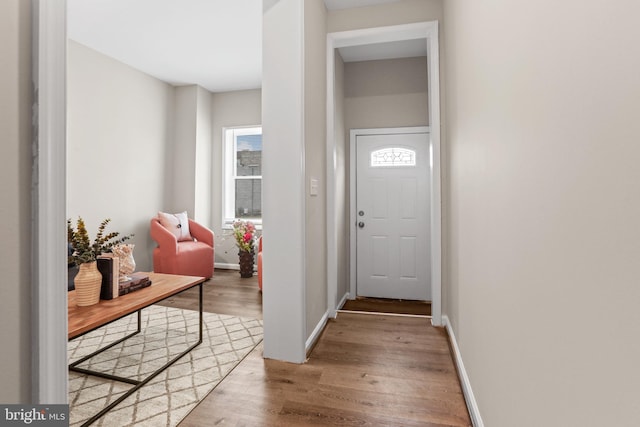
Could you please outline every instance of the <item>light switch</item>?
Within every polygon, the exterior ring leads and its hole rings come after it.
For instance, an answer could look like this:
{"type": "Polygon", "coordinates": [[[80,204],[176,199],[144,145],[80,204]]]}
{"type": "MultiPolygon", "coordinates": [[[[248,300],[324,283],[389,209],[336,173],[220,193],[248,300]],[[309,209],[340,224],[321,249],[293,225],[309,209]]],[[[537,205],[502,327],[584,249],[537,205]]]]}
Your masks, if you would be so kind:
{"type": "Polygon", "coordinates": [[[310,186],[309,190],[310,196],[318,196],[318,179],[316,178],[311,177],[310,180],[310,186]]]}

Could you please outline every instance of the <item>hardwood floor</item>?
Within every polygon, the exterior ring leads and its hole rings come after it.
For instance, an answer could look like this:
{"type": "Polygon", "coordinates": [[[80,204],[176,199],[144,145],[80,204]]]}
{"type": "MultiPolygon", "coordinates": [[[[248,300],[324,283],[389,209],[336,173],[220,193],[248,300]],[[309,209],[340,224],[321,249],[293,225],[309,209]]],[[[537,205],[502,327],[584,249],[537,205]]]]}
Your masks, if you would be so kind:
{"type": "MultiPolygon", "coordinates": [[[[216,269],[213,277],[205,282],[203,286],[203,311],[231,315],[262,319],[262,294],[259,290],[256,275],[252,278],[240,278],[239,272],[235,270],[226,270],[216,269]]],[[[192,310],[198,310],[198,289],[194,288],[163,301],[160,305],[192,310]]]]}
{"type": "MultiPolygon", "coordinates": [[[[340,313],[336,319],[330,321],[306,363],[301,365],[262,359],[262,343],[252,352],[181,422],[179,427],[224,426],[471,426],[470,420],[450,353],[446,333],[443,329],[431,327],[428,319],[413,317],[386,316],[340,313]]],[[[254,279],[240,279],[238,272],[216,271],[213,280],[205,285],[205,310],[252,317],[261,309],[261,297],[254,279]],[[222,301],[231,298],[235,301],[222,301]]],[[[193,309],[193,304],[197,305],[197,294],[180,296],[166,301],[166,305],[193,309]]]]}
{"type": "Polygon", "coordinates": [[[424,301],[416,301],[374,298],[367,298],[359,297],[354,300],[347,300],[341,310],[348,311],[355,311],[374,312],[400,314],[422,315],[427,316],[431,316],[431,303],[424,301]]]}

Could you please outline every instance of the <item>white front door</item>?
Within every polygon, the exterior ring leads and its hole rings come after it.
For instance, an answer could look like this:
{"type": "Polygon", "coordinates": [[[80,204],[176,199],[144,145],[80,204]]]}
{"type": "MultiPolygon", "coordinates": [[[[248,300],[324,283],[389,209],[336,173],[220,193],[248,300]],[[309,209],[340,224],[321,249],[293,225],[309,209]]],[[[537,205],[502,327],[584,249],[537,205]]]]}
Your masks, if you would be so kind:
{"type": "Polygon", "coordinates": [[[416,300],[431,300],[430,229],[429,140],[427,132],[384,135],[358,135],[356,141],[357,162],[356,167],[357,273],[357,296],[416,300]]]}

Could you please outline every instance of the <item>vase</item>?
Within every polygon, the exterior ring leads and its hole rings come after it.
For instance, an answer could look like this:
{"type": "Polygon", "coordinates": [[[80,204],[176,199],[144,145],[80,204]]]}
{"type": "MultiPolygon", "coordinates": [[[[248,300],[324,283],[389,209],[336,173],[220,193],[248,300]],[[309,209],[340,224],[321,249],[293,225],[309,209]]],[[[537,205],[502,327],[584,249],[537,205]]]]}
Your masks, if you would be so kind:
{"type": "Polygon", "coordinates": [[[96,261],[90,262],[79,264],[79,270],[74,280],[74,282],[76,293],[76,304],[79,306],[89,306],[98,303],[100,299],[102,276],[98,270],[96,261]]]}
{"type": "Polygon", "coordinates": [[[244,250],[240,250],[238,254],[239,256],[240,274],[241,278],[248,278],[253,276],[254,262],[254,254],[253,250],[249,251],[244,250]]]}
{"type": "Polygon", "coordinates": [[[118,244],[113,249],[113,253],[118,257],[119,261],[119,282],[121,282],[132,279],[128,276],[135,271],[136,264],[133,255],[134,244],[118,244]]]}

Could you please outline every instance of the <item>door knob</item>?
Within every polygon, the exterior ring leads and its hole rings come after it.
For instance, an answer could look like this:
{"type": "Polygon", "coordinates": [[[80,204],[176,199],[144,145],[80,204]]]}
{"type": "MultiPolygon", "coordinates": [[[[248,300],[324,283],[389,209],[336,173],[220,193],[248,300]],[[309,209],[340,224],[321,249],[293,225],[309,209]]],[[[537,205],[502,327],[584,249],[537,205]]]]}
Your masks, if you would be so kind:
{"type": "Polygon", "coordinates": [[[363,223],[365,222],[359,222],[358,225],[359,228],[363,228],[365,224],[363,223]]]}

